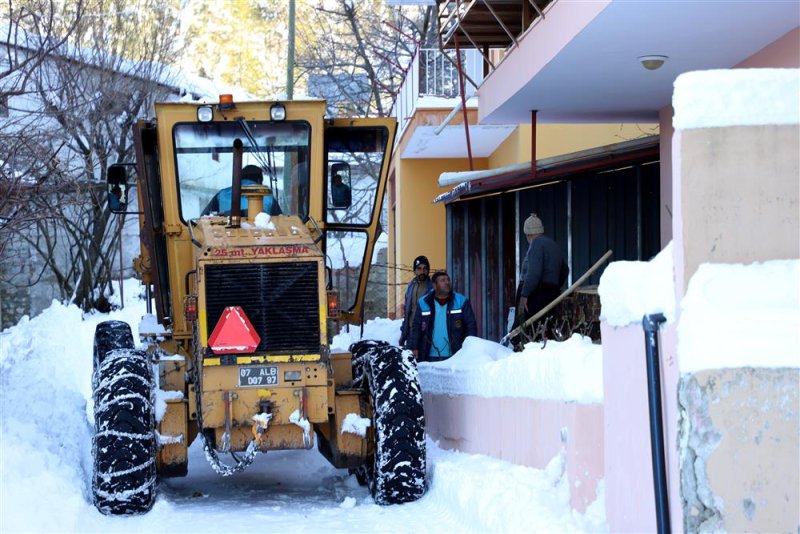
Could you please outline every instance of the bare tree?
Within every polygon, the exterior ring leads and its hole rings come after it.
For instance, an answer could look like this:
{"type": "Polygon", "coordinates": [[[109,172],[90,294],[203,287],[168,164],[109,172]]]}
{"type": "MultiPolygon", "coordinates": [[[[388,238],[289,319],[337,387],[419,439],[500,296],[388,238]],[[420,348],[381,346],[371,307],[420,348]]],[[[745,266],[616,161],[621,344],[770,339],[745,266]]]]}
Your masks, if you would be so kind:
{"type": "Polygon", "coordinates": [[[432,8],[392,8],[377,0],[358,2],[354,0],[335,0],[316,7],[316,16],[312,23],[303,26],[299,32],[303,47],[298,62],[302,75],[309,76],[309,91],[314,94],[316,84],[311,80],[321,80],[323,94],[315,95],[325,97],[335,105],[338,116],[385,116],[390,113],[392,104],[405,75],[405,71],[418,45],[431,38],[432,8]]]}
{"type": "MultiPolygon", "coordinates": [[[[0,208],[0,258],[7,267],[0,275],[7,286],[27,287],[45,278],[53,281],[62,300],[76,303],[85,310],[109,308],[107,299],[118,238],[118,221],[112,217],[107,204],[105,171],[110,163],[132,160],[131,127],[137,118],[147,113],[154,101],[175,90],[166,65],[173,60],[176,52],[171,42],[178,15],[154,0],[141,0],[132,6],[130,2],[98,2],[89,9],[73,12],[75,22],[68,36],[57,41],[57,46],[45,46],[51,41],[33,33],[35,26],[23,31],[24,19],[17,21],[15,33],[26,35],[26,55],[40,56],[40,60],[24,63],[18,70],[24,81],[25,98],[19,98],[20,109],[10,108],[16,118],[13,126],[0,129],[0,163],[6,170],[2,184],[12,202],[0,208]],[[29,136],[24,143],[12,144],[9,139],[23,130],[29,136]]],[[[9,48],[23,49],[18,40],[9,44],[9,48]]]]}
{"type": "MultiPolygon", "coordinates": [[[[83,5],[79,0],[72,7],[70,16],[52,0],[41,0],[16,4],[9,0],[3,7],[3,19],[8,22],[0,27],[0,113],[4,115],[0,131],[0,238],[4,231],[13,234],[17,226],[29,225],[38,215],[33,215],[29,202],[24,202],[32,189],[37,190],[36,177],[43,176],[58,150],[51,150],[49,133],[28,129],[28,119],[10,111],[11,100],[29,99],[35,90],[30,78],[42,65],[47,58],[64,45],[76,29],[83,5]]],[[[0,239],[0,258],[9,243],[9,239],[0,239]]]]}

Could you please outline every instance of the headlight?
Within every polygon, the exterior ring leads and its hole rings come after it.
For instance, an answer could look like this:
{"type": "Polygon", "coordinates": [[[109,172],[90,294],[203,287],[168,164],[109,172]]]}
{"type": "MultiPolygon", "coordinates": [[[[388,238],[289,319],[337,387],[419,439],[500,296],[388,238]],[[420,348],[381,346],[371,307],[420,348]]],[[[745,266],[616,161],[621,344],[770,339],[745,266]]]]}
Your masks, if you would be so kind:
{"type": "Polygon", "coordinates": [[[213,107],[209,105],[205,105],[198,107],[197,112],[197,118],[199,122],[208,122],[212,121],[213,117],[213,107]]]}
{"type": "Polygon", "coordinates": [[[281,121],[285,120],[286,116],[286,110],[283,104],[278,103],[271,106],[270,111],[270,116],[273,121],[281,121]]]}

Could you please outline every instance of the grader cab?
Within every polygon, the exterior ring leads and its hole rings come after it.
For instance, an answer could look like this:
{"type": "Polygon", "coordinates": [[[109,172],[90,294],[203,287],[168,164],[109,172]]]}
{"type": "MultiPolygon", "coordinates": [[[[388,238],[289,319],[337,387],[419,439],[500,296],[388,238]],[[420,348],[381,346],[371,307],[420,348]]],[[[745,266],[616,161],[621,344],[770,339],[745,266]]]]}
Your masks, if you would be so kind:
{"type": "Polygon", "coordinates": [[[98,325],[95,337],[93,378],[95,417],[93,497],[96,507],[105,514],[144,513],[152,507],[160,477],[187,475],[189,444],[201,439],[208,460],[221,476],[233,475],[249,466],[260,451],[317,448],[335,467],[351,469],[381,505],[417,500],[425,491],[425,451],[422,400],[415,363],[410,353],[382,342],[364,341],[352,345],[351,352],[331,352],[329,330],[333,321],[361,322],[371,259],[380,230],[380,215],[396,122],[386,119],[326,120],[324,101],[256,102],[237,103],[222,98],[219,104],[157,103],[154,119],[134,125],[135,165],[113,165],[108,171],[109,205],[116,212],[138,213],[142,254],[133,263],[147,290],[148,320],[139,325],[140,345],[134,343],[130,325],[112,320],[98,325]]]}

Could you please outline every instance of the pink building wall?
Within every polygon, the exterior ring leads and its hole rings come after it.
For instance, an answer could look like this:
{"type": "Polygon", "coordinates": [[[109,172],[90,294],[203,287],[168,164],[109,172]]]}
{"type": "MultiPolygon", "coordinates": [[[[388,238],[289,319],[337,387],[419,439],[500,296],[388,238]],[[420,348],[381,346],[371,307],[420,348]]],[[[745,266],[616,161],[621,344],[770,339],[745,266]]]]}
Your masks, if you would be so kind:
{"type": "MultiPolygon", "coordinates": [[[[655,529],[654,503],[649,438],[648,430],[644,342],[643,332],[640,323],[622,328],[612,328],[604,323],[602,327],[604,374],[606,436],[605,441],[606,511],[609,528],[614,532],[651,531],[655,529]],[[627,418],[630,435],[626,437],[615,434],[623,429],[627,418]]],[[[670,106],[659,111],[661,144],[661,187],[662,203],[662,246],[672,239],[676,297],[676,302],[681,303],[686,285],[684,270],[683,216],[681,178],[681,131],[675,131],[672,125],[673,110],[670,106]],[[663,208],[669,203],[671,216],[663,208]]],[[[680,320],[680,305],[676,310],[676,323],[663,328],[659,335],[667,461],[671,525],[673,532],[681,532],[683,528],[683,513],[681,503],[678,440],[678,417],[677,392],[680,375],[677,358],[677,325],[680,320]]],[[[796,28],[736,66],[750,68],[800,67],[800,30],[796,28]]]]}
{"type": "MultiPolygon", "coordinates": [[[[644,333],[640,322],[617,328],[610,326],[605,321],[600,324],[603,343],[603,366],[605,425],[604,433],[606,508],[606,519],[611,532],[649,532],[656,531],[653,477],[651,459],[644,333]]],[[[660,364],[662,372],[662,392],[677,391],[678,368],[674,351],[675,341],[674,325],[663,329],[659,335],[660,353],[660,364]]],[[[679,487],[677,438],[678,434],[677,419],[672,421],[665,418],[665,432],[667,459],[669,465],[668,480],[670,487],[679,487]]],[[[667,394],[663,400],[666,414],[677,413],[677,395],[667,394]]],[[[670,498],[670,509],[680,512],[680,494],[670,498]]],[[[682,527],[680,522],[671,526],[677,533],[682,527]]]]}
{"type": "Polygon", "coordinates": [[[672,124],[673,110],[671,106],[667,106],[659,111],[660,155],[660,224],[661,248],[665,247],[672,239],[673,200],[672,193],[672,146],[671,142],[674,131],[672,124]]]}
{"type": "Polygon", "coordinates": [[[570,491],[570,502],[573,508],[582,513],[597,497],[597,483],[604,478],[603,430],[603,406],[598,404],[580,404],[575,402],[516,398],[487,398],[469,395],[425,394],[426,433],[444,448],[457,450],[468,453],[488,455],[517,464],[542,469],[564,448],[566,455],[566,470],[570,491]]]}
{"type": "Polygon", "coordinates": [[[535,24],[529,31],[536,29],[536,39],[519,38],[519,47],[503,59],[503,68],[496,68],[486,77],[479,90],[479,122],[516,94],[525,83],[532,78],[553,58],[588,24],[610,4],[612,0],[595,0],[591,2],[555,2],[546,12],[547,24],[535,24]]]}
{"type": "Polygon", "coordinates": [[[736,65],[735,68],[763,68],[767,67],[778,68],[798,68],[800,65],[800,26],[788,32],[783,36],[772,43],[749,58],[736,65]]]}
{"type": "MultiPolygon", "coordinates": [[[[489,399],[467,396],[425,395],[427,431],[445,447],[472,453],[488,454],[509,461],[538,468],[544,467],[562,447],[561,429],[567,427],[567,461],[573,507],[580,510],[594,500],[597,480],[605,478],[606,518],[611,532],[653,532],[656,528],[649,432],[644,334],[640,322],[617,329],[602,323],[604,405],[585,405],[525,399],[489,399]]],[[[672,126],[673,109],[669,106],[659,110],[661,145],[661,202],[660,214],[662,247],[672,240],[673,250],[676,302],[681,302],[686,284],[684,273],[683,212],[681,200],[681,133],[672,126]]],[[[671,524],[673,532],[683,532],[683,521],[680,488],[677,391],[680,375],[677,357],[677,325],[680,320],[680,308],[678,304],[676,322],[663,328],[659,335],[671,524]]],[[[522,48],[505,58],[515,66],[494,71],[482,86],[480,116],[484,117],[504,102],[543,66],[529,62],[531,57],[553,57],[574,35],[567,33],[536,41],[537,46],[547,46],[547,54],[526,53],[522,48]]],[[[800,67],[800,28],[796,28],[736,66],[741,68],[800,67]]],[[[581,3],[559,2],[550,13],[547,28],[554,30],[562,27],[552,21],[561,21],[565,28],[584,27],[575,23],[574,16],[593,18],[609,4],[605,1],[595,3],[591,12],[583,6],[573,14],[569,9],[581,3]]],[[[532,45],[533,39],[522,39],[521,46],[532,45]]]]}

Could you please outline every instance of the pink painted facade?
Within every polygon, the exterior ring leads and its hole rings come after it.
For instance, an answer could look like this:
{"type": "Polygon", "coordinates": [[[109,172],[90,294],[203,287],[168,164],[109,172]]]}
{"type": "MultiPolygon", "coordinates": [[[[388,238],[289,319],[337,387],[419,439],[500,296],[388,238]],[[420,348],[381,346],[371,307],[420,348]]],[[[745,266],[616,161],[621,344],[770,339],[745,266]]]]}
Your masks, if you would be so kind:
{"type": "Polygon", "coordinates": [[[582,404],[571,402],[514,398],[487,398],[470,395],[425,394],[426,431],[431,438],[438,441],[441,447],[469,453],[485,454],[517,464],[542,469],[563,449],[566,455],[566,471],[569,481],[571,506],[582,513],[597,497],[597,483],[604,478],[603,432],[604,424],[603,406],[598,404],[582,404]]]}
{"type": "Polygon", "coordinates": [[[778,68],[796,68],[800,63],[800,28],[795,28],[760,51],[756,53],[747,59],[736,65],[736,68],[763,68],[767,67],[778,68]]]}
{"type": "Polygon", "coordinates": [[[520,87],[544,67],[556,55],[588,24],[611,3],[611,0],[596,0],[591,2],[556,2],[547,13],[547,24],[541,24],[531,28],[526,36],[519,41],[519,48],[505,57],[501,65],[488,75],[479,89],[479,122],[518,91],[520,87]]]}
{"type": "MultiPolygon", "coordinates": [[[[613,532],[648,532],[656,530],[647,391],[644,333],[640,323],[617,328],[610,326],[604,321],[601,325],[603,344],[603,364],[605,428],[604,432],[606,507],[606,521],[613,532]]],[[[665,436],[667,443],[668,476],[670,491],[670,507],[675,517],[680,517],[679,470],[677,449],[678,437],[677,419],[667,415],[677,413],[677,394],[663,395],[665,414],[665,436]]],[[[663,392],[676,391],[679,374],[676,353],[676,334],[674,323],[661,331],[659,342],[663,392]]],[[[672,529],[680,531],[679,521],[672,529]]]]}
{"type": "MultiPolygon", "coordinates": [[[[568,427],[568,463],[571,483],[582,473],[590,473],[590,482],[605,478],[606,518],[611,532],[651,532],[656,530],[646,391],[644,334],[640,323],[616,329],[602,324],[604,399],[603,406],[516,399],[482,399],[475,397],[426,396],[426,414],[430,432],[444,446],[475,453],[489,454],[520,464],[542,468],[561,447],[560,428],[568,427]]],[[[511,106],[521,116],[533,109],[548,112],[534,100],[540,97],[535,86],[545,68],[561,68],[565,72],[587,72],[585,83],[602,85],[613,69],[631,76],[619,82],[621,96],[598,101],[598,114],[614,113],[613,104],[623,108],[630,95],[657,87],[668,96],[648,110],[659,120],[661,141],[661,200],[660,213],[662,246],[673,241],[676,302],[681,302],[690,273],[684,273],[686,250],[684,222],[689,215],[682,201],[682,132],[673,129],[672,82],[682,71],[715,68],[800,68],[800,30],[795,19],[787,24],[778,13],[768,20],[770,30],[752,20],[752,15],[780,8],[777,4],[750,2],[748,14],[730,24],[743,30],[719,33],[725,37],[704,37],[702,26],[691,38],[705,46],[694,45],[692,63],[684,64],[675,73],[664,74],[678,59],[669,59],[664,71],[626,71],[619,58],[634,61],[641,54],[670,53],[665,47],[673,43],[678,50],[689,37],[687,28],[657,28],[663,35],[664,50],[644,50],[632,41],[626,50],[624,44],[607,57],[609,71],[598,75],[580,54],[562,52],[603,15],[603,28],[614,26],[616,13],[621,13],[616,35],[626,36],[637,14],[627,8],[644,4],[609,1],[593,2],[556,1],[546,13],[546,19],[532,26],[480,88],[479,115],[480,121],[509,116],[511,106]],[[711,52],[736,44],[752,30],[751,43],[762,43],[732,61],[711,52]],[[665,78],[659,83],[653,82],[659,75],[665,78]]],[[[671,526],[678,533],[685,528],[681,496],[678,391],[680,376],[678,361],[678,308],[675,322],[664,327],[659,335],[671,526]]],[[[586,102],[567,96],[553,108],[560,114],[573,102],[578,123],[586,102]]],[[[591,499],[592,491],[573,493],[573,506],[580,511],[591,499]]],[[[607,41],[626,41],[609,31],[607,41]]],[[[711,2],[697,9],[716,9],[711,2]]],[[[689,9],[689,2],[674,11],[689,9]]],[[[582,119],[592,122],[592,112],[582,119]]]]}

